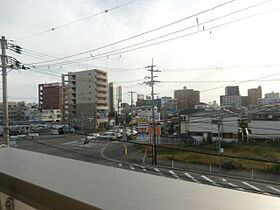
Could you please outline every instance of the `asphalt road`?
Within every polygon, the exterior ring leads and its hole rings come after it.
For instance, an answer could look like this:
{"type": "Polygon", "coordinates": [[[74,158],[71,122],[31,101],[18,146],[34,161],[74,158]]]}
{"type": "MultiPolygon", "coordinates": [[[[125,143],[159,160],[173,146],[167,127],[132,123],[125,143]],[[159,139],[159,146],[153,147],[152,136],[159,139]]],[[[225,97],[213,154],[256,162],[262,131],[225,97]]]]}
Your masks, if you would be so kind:
{"type": "MultiPolygon", "coordinates": [[[[60,156],[68,158],[116,167],[137,172],[146,173],[176,179],[180,181],[188,181],[233,189],[241,191],[247,191],[280,197],[280,183],[260,181],[243,178],[239,178],[228,176],[224,176],[211,173],[202,172],[179,168],[175,168],[160,166],[155,167],[149,164],[148,161],[144,164],[142,163],[142,159],[136,155],[134,158],[126,158],[124,155],[123,143],[106,140],[98,140],[92,141],[88,144],[84,144],[82,140],[83,136],[77,135],[69,135],[65,136],[40,136],[39,138],[31,139],[18,139],[12,147],[34,151],[51,155],[60,156]]],[[[134,146],[129,148],[130,153],[137,152],[134,146]]]]}

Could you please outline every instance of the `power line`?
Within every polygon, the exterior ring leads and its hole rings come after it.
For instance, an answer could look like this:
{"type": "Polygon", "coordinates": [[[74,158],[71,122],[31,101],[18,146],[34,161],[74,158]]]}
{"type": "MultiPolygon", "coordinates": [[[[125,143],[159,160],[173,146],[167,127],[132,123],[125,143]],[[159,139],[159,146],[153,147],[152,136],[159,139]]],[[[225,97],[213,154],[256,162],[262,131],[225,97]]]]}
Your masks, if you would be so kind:
{"type": "MultiPolygon", "coordinates": [[[[162,41],[156,42],[142,46],[134,48],[128,50],[124,50],[122,49],[130,48],[134,46],[140,45],[147,42],[158,39],[165,36],[164,35],[158,38],[151,39],[146,41],[131,45],[118,49],[103,53],[98,54],[93,56],[97,56],[97,59],[103,58],[105,57],[123,54],[137,50],[157,45],[164,43],[182,38],[207,31],[210,31],[214,29],[228,25],[233,23],[238,22],[264,14],[270,12],[280,9],[279,8],[275,9],[269,10],[252,15],[241,18],[214,26],[193,32],[164,40],[162,41]],[[119,50],[123,50],[124,51],[119,51],[119,50]],[[110,53],[112,54],[107,54],[110,53]]],[[[67,61],[59,63],[51,64],[54,65],[60,65],[68,63],[72,63],[86,61],[92,59],[92,57],[84,57],[79,59],[67,61]]],[[[195,26],[191,26],[192,29],[195,26]]],[[[169,34],[166,35],[167,36],[169,36],[169,34]]]]}
{"type": "Polygon", "coordinates": [[[82,52],[59,58],[53,59],[48,60],[40,62],[32,63],[30,64],[38,64],[43,63],[56,61],[61,60],[88,53],[92,52],[105,48],[110,47],[123,42],[139,37],[153,32],[170,26],[178,23],[196,16],[210,11],[226,5],[235,1],[236,0],[232,0],[218,5],[214,7],[207,9],[197,13],[183,18],[178,20],[156,28],[146,31],[136,35],[123,39],[119,41],[108,44],[100,47],[82,52]]]}
{"type": "MultiPolygon", "coordinates": [[[[200,33],[221,27],[237,22],[244,20],[264,14],[268,12],[274,11],[280,9],[278,8],[279,9],[274,9],[252,15],[248,16],[238,19],[221,24],[208,28],[187,34],[175,37],[161,41],[150,44],[135,48],[128,50],[122,51],[115,53],[114,53],[99,57],[97,58],[100,58],[108,56],[112,56],[118,54],[123,54],[129,52],[130,52],[141,49],[148,47],[158,45],[167,42],[182,38],[196,34],[200,33]]],[[[104,54],[106,53],[101,53],[104,54]]],[[[88,58],[83,58],[86,59],[88,58]]]]}
{"type": "Polygon", "coordinates": [[[198,67],[180,68],[172,68],[174,69],[168,68],[162,68],[162,71],[163,73],[168,72],[166,73],[173,72],[177,72],[194,71],[220,71],[230,69],[234,69],[243,68],[241,69],[247,68],[245,69],[252,68],[264,68],[279,67],[280,65],[280,64],[260,64],[258,65],[241,65],[223,66],[204,66],[198,67]]]}
{"type": "Polygon", "coordinates": [[[260,77],[253,79],[245,80],[240,82],[234,83],[224,86],[219,86],[212,88],[200,91],[201,92],[205,92],[217,89],[223,88],[227,86],[230,86],[244,83],[248,82],[257,81],[257,80],[266,78],[280,75],[280,73],[275,73],[277,74],[273,74],[260,77]]]}
{"type": "MultiPolygon", "coordinates": [[[[243,83],[241,82],[246,82],[249,80],[187,80],[185,81],[161,81],[161,83],[173,83],[171,84],[180,83],[223,83],[234,82],[238,82],[243,83]]],[[[280,81],[280,79],[269,79],[267,80],[257,80],[255,81],[262,82],[271,82],[275,81],[276,82],[280,81]]]]}
{"type": "Polygon", "coordinates": [[[135,2],[139,1],[141,0],[134,0],[116,6],[109,9],[104,10],[95,14],[86,16],[81,18],[79,18],[75,20],[50,28],[49,29],[38,32],[28,35],[14,39],[16,41],[18,41],[26,39],[40,35],[50,32],[52,32],[67,26],[83,21],[90,18],[95,17],[99,15],[108,13],[109,12],[120,8],[126,6],[135,2]]]}
{"type": "MultiPolygon", "coordinates": [[[[195,34],[220,27],[226,25],[243,20],[263,14],[267,12],[270,12],[271,10],[264,12],[238,19],[225,23],[208,28],[203,27],[203,29],[188,34],[175,37],[161,41],[146,45],[135,48],[129,50],[125,50],[125,49],[134,47],[135,46],[144,44],[148,42],[154,41],[180,32],[188,30],[192,28],[197,27],[197,25],[195,25],[170,33],[151,39],[138,43],[134,44],[114,50],[94,55],[91,55],[91,57],[86,57],[68,61],[52,64],[53,65],[60,65],[65,63],[69,63],[78,62],[89,60],[93,58],[97,58],[98,59],[111,56],[122,54],[136,50],[156,45],[182,38],[195,34]],[[120,51],[120,50],[124,50],[125,51],[120,51]]],[[[200,24],[206,24],[231,15],[244,11],[268,2],[271,1],[271,0],[267,1],[266,1],[241,9],[219,17],[206,21],[200,24]]],[[[92,50],[93,51],[99,50],[101,48],[97,48],[92,50]]],[[[78,54],[75,54],[70,57],[76,56],[78,54]]],[[[82,52],[78,55],[86,53],[82,52]]],[[[65,57],[61,59],[68,58],[69,57],[65,57]]],[[[91,51],[87,51],[86,54],[87,53],[91,51]]]]}

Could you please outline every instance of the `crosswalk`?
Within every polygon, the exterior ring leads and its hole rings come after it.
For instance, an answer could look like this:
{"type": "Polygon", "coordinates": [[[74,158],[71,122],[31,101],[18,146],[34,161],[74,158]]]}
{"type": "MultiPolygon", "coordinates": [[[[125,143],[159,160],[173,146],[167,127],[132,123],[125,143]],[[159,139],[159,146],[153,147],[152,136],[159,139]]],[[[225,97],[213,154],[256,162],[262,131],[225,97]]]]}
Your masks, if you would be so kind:
{"type": "Polygon", "coordinates": [[[253,189],[254,190],[258,191],[262,191],[262,190],[255,186],[247,182],[242,182],[243,184],[253,189]]]}
{"type": "MultiPolygon", "coordinates": [[[[161,168],[149,166],[150,167],[136,164],[131,164],[123,162],[117,163],[117,167],[127,169],[134,171],[138,171],[146,173],[149,173],[161,176],[164,176],[177,179],[178,180],[191,181],[197,183],[201,183],[216,186],[221,186],[242,191],[249,191],[254,192],[261,193],[265,195],[276,195],[280,197],[280,185],[271,185],[263,183],[257,183],[253,181],[244,181],[232,178],[217,177],[211,174],[199,174],[199,172],[194,172],[179,170],[171,170],[167,168],[161,168]]],[[[70,146],[77,149],[81,148],[97,149],[102,146],[101,142],[91,142],[85,145],[84,142],[75,140],[76,141],[63,142],[60,146],[70,146]]]]}
{"type": "Polygon", "coordinates": [[[198,182],[194,177],[187,172],[184,173],[184,174],[193,181],[196,182],[198,182]]]}
{"type": "Polygon", "coordinates": [[[272,186],[266,186],[269,188],[279,193],[280,193],[280,190],[272,186]]]}
{"type": "Polygon", "coordinates": [[[165,169],[156,167],[150,167],[139,165],[132,165],[119,163],[118,166],[120,167],[127,168],[127,166],[129,170],[147,172],[152,173],[152,172],[157,174],[161,176],[165,176],[174,178],[179,180],[190,181],[197,183],[201,183],[208,184],[215,186],[227,187],[228,188],[235,189],[241,191],[247,191],[261,193],[265,195],[275,195],[280,197],[280,184],[278,188],[278,186],[274,186],[263,184],[259,184],[256,187],[254,182],[237,180],[218,177],[208,174],[210,175],[203,175],[198,173],[165,169]]]}

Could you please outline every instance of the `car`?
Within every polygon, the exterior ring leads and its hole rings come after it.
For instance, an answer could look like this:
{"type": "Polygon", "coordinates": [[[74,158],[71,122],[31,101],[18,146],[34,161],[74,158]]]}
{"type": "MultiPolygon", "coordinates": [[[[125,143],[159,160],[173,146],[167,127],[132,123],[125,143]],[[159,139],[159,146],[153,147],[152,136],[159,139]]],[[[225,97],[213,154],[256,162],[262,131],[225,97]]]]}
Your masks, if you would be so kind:
{"type": "Polygon", "coordinates": [[[98,133],[93,133],[86,137],[87,140],[95,140],[100,137],[100,134],[98,133]]]}
{"type": "Polygon", "coordinates": [[[117,138],[117,134],[113,133],[115,132],[108,132],[110,131],[103,133],[100,137],[100,138],[105,139],[109,139],[116,140],[117,138]]]}
{"type": "MultiPolygon", "coordinates": [[[[126,132],[127,136],[131,136],[131,129],[127,129],[126,132]]],[[[132,136],[136,136],[138,133],[137,131],[133,129],[132,134],[134,135],[132,136]]]]}

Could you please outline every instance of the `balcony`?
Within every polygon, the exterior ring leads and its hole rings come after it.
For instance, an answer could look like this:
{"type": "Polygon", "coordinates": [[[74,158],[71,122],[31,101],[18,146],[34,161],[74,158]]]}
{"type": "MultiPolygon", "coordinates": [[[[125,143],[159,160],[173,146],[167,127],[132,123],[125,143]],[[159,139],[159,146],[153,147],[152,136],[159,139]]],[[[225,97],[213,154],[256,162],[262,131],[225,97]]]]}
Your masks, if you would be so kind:
{"type": "Polygon", "coordinates": [[[192,209],[196,210],[209,209],[235,209],[244,210],[251,209],[258,210],[265,209],[274,210],[279,209],[279,198],[277,197],[234,190],[204,184],[200,184],[137,172],[137,169],[133,172],[115,167],[110,167],[102,165],[59,157],[25,150],[5,147],[7,148],[0,148],[0,187],[3,194],[0,199],[2,206],[8,199],[15,204],[13,208],[4,208],[7,209],[32,209],[27,207],[19,207],[25,204],[36,209],[73,210],[81,209],[85,210],[108,209],[124,210],[131,209],[160,209],[164,210],[171,209],[192,209]]]}
{"type": "Polygon", "coordinates": [[[107,104],[108,102],[108,100],[101,99],[97,99],[96,102],[98,104],[107,104]]]}
{"type": "Polygon", "coordinates": [[[96,90],[99,91],[107,92],[107,88],[105,87],[98,86],[97,85],[96,90]]]}
{"type": "Polygon", "coordinates": [[[109,109],[108,106],[100,105],[96,105],[96,109],[99,110],[108,110],[109,109]]]}
{"type": "Polygon", "coordinates": [[[102,85],[103,86],[107,85],[107,81],[97,80],[96,81],[97,86],[98,85],[102,85]]]}
{"type": "Polygon", "coordinates": [[[96,73],[96,78],[98,79],[102,79],[107,81],[107,76],[105,76],[99,73],[96,73]]]}
{"type": "Polygon", "coordinates": [[[99,97],[107,98],[107,93],[105,93],[98,92],[96,93],[96,97],[100,98],[99,97]]]}

